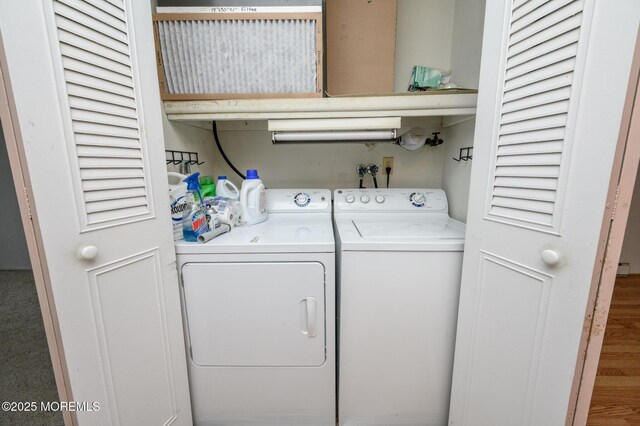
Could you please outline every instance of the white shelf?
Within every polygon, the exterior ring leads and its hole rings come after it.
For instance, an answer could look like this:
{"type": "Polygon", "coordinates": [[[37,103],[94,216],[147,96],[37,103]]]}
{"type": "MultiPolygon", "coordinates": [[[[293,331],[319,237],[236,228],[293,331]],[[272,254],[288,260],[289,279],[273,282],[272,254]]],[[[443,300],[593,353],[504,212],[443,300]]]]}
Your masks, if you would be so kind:
{"type": "Polygon", "coordinates": [[[169,120],[187,122],[284,119],[290,118],[381,117],[397,116],[402,117],[442,117],[442,126],[453,124],[476,114],[477,92],[470,90],[458,90],[454,91],[426,92],[415,94],[314,98],[258,99],[174,101],[164,101],[164,108],[169,120]]]}

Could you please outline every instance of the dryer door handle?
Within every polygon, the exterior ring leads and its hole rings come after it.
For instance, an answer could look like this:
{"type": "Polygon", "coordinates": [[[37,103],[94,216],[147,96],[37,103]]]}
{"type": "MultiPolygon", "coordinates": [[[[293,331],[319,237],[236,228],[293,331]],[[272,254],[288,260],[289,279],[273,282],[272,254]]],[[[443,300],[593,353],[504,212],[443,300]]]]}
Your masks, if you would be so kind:
{"type": "Polygon", "coordinates": [[[315,297],[306,297],[300,301],[301,332],[305,335],[310,338],[316,337],[317,333],[317,303],[315,297]]]}

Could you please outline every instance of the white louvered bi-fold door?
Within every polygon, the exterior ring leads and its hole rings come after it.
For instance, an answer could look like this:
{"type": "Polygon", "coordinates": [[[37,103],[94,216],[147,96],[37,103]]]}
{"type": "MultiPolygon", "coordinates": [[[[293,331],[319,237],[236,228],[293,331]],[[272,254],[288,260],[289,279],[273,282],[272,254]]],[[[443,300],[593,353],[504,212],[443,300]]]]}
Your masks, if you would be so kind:
{"type": "Polygon", "coordinates": [[[70,395],[85,408],[73,413],[79,425],[190,425],[191,417],[179,295],[169,211],[160,104],[156,75],[150,5],[149,1],[117,0],[47,0],[20,2],[0,2],[0,29],[7,61],[6,71],[15,105],[15,130],[21,137],[34,199],[30,200],[42,242],[42,255],[48,269],[52,302],[64,359],[70,395]]]}
{"type": "Polygon", "coordinates": [[[594,0],[488,0],[486,13],[465,251],[461,289],[449,425],[560,425],[571,419],[572,387],[579,360],[579,350],[592,276],[598,265],[596,257],[606,201],[640,15],[640,3],[633,0],[611,2],[594,0]]]}

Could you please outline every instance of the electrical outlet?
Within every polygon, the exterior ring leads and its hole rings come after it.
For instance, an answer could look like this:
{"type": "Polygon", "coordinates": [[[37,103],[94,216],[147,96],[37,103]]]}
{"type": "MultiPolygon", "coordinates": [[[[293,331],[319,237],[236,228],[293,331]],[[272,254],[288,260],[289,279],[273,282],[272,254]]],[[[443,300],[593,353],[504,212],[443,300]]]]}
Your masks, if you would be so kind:
{"type": "Polygon", "coordinates": [[[386,168],[389,167],[391,168],[391,173],[390,173],[392,176],[394,169],[394,157],[383,157],[381,169],[381,173],[386,175],[386,168]]]}

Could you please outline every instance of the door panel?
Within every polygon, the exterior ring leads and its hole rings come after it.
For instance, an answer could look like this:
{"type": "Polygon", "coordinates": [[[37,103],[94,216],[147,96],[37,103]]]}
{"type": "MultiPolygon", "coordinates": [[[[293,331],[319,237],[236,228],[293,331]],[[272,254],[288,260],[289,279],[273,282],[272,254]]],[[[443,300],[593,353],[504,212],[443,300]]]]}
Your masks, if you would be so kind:
{"type": "Polygon", "coordinates": [[[102,364],[107,389],[116,404],[110,406],[113,418],[133,419],[142,407],[146,407],[146,420],[150,424],[169,424],[178,417],[175,399],[175,381],[173,376],[169,349],[170,345],[166,313],[163,308],[163,291],[157,250],[151,250],[89,271],[89,284],[95,324],[102,356],[107,361],[102,364]],[[156,391],[148,392],[149,387],[156,391]]]}
{"type": "Polygon", "coordinates": [[[498,83],[499,94],[494,137],[496,141],[491,158],[491,173],[492,189],[488,193],[486,212],[487,219],[553,233],[560,232],[561,215],[575,125],[579,103],[579,93],[590,26],[590,10],[584,11],[585,1],[552,1],[540,7],[523,12],[514,7],[509,22],[510,28],[505,33],[507,46],[503,50],[504,58],[499,71],[503,77],[498,83]]]}
{"type": "Polygon", "coordinates": [[[593,274],[600,266],[597,250],[606,204],[608,189],[640,17],[640,3],[635,1],[561,0],[547,2],[488,0],[487,4],[472,171],[449,421],[450,425],[565,424],[593,274]],[[558,254],[558,262],[542,255],[558,254]]]}
{"type": "Polygon", "coordinates": [[[319,366],[325,363],[325,293],[324,266],[319,263],[190,263],[183,266],[182,271],[187,319],[193,362],[201,366],[319,366]]]}
{"type": "Polygon", "coordinates": [[[522,415],[532,408],[526,404],[528,397],[533,391],[535,386],[540,352],[545,325],[552,279],[546,274],[513,263],[485,252],[483,254],[477,284],[474,334],[476,338],[472,351],[473,364],[470,369],[468,384],[483,382],[509,383],[509,397],[504,402],[503,409],[498,412],[485,411],[493,409],[484,404],[485,394],[495,392],[502,393],[504,389],[497,389],[493,387],[482,389],[482,394],[476,395],[477,388],[471,386],[469,414],[470,418],[484,418],[491,417],[493,424],[517,425],[522,423],[522,415]],[[509,363],[494,363],[494,357],[496,353],[508,355],[509,363]],[[500,315],[496,315],[493,311],[496,305],[503,307],[500,315]],[[503,339],[495,339],[495,336],[503,336],[503,339]]]}
{"type": "Polygon", "coordinates": [[[54,1],[52,5],[50,35],[52,52],[57,63],[58,87],[74,186],[76,190],[82,231],[97,226],[110,226],[153,215],[152,200],[148,195],[149,169],[146,142],[140,129],[139,112],[142,108],[136,73],[138,66],[129,41],[130,35],[123,2],[103,9],[85,2],[54,1]]]}
{"type": "Polygon", "coordinates": [[[25,168],[29,173],[34,199],[30,200],[46,263],[64,359],[74,401],[100,404],[100,410],[74,413],[79,425],[148,424],[192,424],[179,294],[169,210],[154,207],[168,202],[160,103],[155,71],[154,46],[149,2],[60,0],[36,2],[0,2],[0,30],[8,64],[2,75],[8,76],[15,104],[16,133],[23,145],[25,168]]]}

